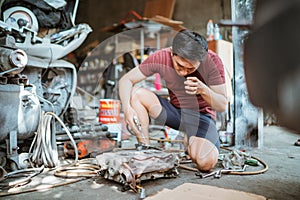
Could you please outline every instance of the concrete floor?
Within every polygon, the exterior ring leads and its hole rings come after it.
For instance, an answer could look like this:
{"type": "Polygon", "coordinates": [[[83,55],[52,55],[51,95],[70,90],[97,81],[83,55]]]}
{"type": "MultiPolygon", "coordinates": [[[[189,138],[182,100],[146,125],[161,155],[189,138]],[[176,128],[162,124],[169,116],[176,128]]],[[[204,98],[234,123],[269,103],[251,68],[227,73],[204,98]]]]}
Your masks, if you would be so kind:
{"type": "MultiPolygon", "coordinates": [[[[294,142],[300,137],[300,134],[292,132],[280,127],[274,126],[269,126],[264,128],[264,147],[260,149],[253,148],[245,150],[268,164],[269,170],[263,174],[253,175],[224,175],[219,179],[212,178],[200,179],[195,174],[195,172],[179,169],[180,174],[177,178],[167,179],[167,178],[152,180],[143,182],[142,184],[146,191],[147,196],[153,195],[165,188],[172,189],[184,183],[192,183],[216,186],[224,188],[231,189],[253,193],[265,196],[267,199],[286,200],[300,199],[300,147],[294,146],[294,142]]],[[[119,200],[118,199],[134,200],[138,199],[139,195],[131,191],[121,192],[122,185],[99,177],[88,179],[71,184],[46,190],[19,194],[2,197],[0,199],[14,200],[27,199],[37,200],[58,199],[70,200],[85,199],[119,200]]]]}

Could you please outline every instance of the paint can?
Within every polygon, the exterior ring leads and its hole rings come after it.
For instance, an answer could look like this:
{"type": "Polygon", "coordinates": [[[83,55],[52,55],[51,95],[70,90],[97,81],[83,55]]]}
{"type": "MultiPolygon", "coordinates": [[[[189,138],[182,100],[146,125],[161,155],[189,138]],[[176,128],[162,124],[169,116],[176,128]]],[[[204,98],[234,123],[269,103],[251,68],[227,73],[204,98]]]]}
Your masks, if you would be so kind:
{"type": "Polygon", "coordinates": [[[98,116],[99,118],[99,122],[107,126],[108,127],[108,131],[112,133],[116,133],[117,135],[116,141],[117,140],[119,143],[121,140],[122,130],[122,126],[120,118],[120,111],[121,107],[120,104],[120,100],[112,99],[100,99],[99,101],[100,105],[99,108],[99,112],[98,116]]]}

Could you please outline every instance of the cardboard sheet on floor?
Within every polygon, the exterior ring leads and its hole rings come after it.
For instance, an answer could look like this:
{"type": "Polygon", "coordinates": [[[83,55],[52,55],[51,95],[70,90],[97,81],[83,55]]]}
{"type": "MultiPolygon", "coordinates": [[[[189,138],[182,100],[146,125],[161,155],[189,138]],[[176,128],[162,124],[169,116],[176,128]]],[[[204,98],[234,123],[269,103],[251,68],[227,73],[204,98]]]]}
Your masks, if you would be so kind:
{"type": "Polygon", "coordinates": [[[205,185],[189,183],[186,183],[179,186],[172,190],[166,189],[163,190],[155,195],[146,198],[145,200],[170,200],[168,199],[177,200],[187,199],[190,200],[214,200],[218,199],[227,200],[241,200],[239,199],[248,200],[265,200],[267,199],[263,196],[254,194],[235,190],[222,188],[214,186],[205,185]]]}

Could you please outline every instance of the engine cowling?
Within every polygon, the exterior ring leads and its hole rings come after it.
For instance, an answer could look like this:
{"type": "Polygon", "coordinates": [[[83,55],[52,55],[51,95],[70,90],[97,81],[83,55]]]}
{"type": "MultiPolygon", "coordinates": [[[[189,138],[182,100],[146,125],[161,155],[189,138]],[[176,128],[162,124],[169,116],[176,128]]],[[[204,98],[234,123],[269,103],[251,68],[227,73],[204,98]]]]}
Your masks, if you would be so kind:
{"type": "Polygon", "coordinates": [[[7,85],[0,85],[0,105],[1,109],[0,114],[0,125],[1,129],[0,134],[0,141],[6,139],[11,131],[17,131],[17,135],[18,139],[25,139],[32,136],[38,127],[41,110],[40,102],[38,98],[35,94],[35,87],[30,85],[25,87],[22,85],[5,84],[7,85]]]}

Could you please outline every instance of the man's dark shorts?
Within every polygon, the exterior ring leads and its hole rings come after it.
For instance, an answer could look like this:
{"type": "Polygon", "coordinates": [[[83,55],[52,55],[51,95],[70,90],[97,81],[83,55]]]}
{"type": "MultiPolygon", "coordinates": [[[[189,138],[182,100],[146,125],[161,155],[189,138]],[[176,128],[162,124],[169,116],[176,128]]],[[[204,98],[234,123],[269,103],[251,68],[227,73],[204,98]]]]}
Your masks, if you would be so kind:
{"type": "Polygon", "coordinates": [[[175,107],[166,99],[157,96],[163,108],[159,116],[155,119],[155,123],[168,126],[174,129],[182,131],[188,134],[188,138],[194,136],[204,138],[208,140],[214,144],[220,151],[220,144],[215,121],[207,114],[202,113],[189,109],[179,109],[175,107]]]}

